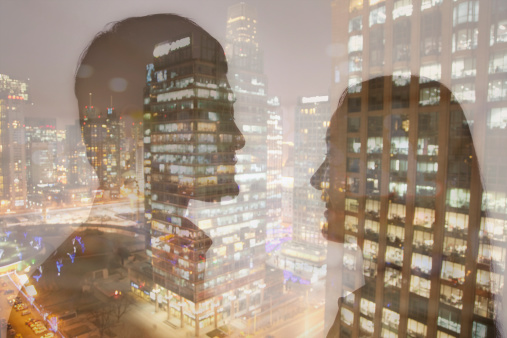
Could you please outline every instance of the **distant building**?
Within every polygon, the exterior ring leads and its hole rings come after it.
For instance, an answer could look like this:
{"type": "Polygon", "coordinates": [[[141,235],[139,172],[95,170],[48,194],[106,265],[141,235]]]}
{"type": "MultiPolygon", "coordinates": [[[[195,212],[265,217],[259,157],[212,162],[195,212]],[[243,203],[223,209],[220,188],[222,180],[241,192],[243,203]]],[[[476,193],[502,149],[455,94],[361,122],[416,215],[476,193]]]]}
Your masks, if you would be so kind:
{"type": "Polygon", "coordinates": [[[267,139],[267,195],[266,199],[268,208],[266,229],[267,229],[266,237],[267,245],[271,242],[277,243],[281,238],[285,237],[285,233],[282,224],[282,160],[283,140],[282,117],[280,109],[280,103],[277,96],[268,100],[267,139]]]}
{"type": "MultiPolygon", "coordinates": [[[[379,261],[372,266],[370,277],[378,280],[376,289],[352,300],[340,316],[348,322],[340,336],[355,336],[378,328],[376,336],[481,337],[495,337],[494,321],[501,313],[494,303],[502,294],[506,256],[504,231],[506,222],[507,184],[501,173],[505,167],[505,159],[499,147],[505,143],[507,112],[507,2],[500,0],[470,1],[431,0],[413,1],[398,0],[368,1],[356,0],[352,1],[334,0],[332,4],[333,26],[333,43],[347,47],[345,53],[334,59],[335,88],[332,101],[335,105],[343,88],[382,75],[393,75],[392,84],[378,81],[372,95],[368,96],[365,91],[348,101],[349,110],[352,105],[366,127],[353,131],[355,122],[350,122],[348,134],[350,166],[347,175],[346,207],[349,211],[347,225],[359,225],[359,233],[348,232],[349,241],[365,242],[363,250],[379,261]],[[373,116],[362,107],[393,91],[400,100],[414,94],[418,99],[409,102],[414,115],[406,135],[391,135],[390,149],[400,147],[399,138],[413,135],[419,147],[416,158],[405,160],[399,152],[384,168],[389,172],[389,183],[381,182],[375,173],[380,166],[373,145],[383,137],[368,126],[373,116]],[[458,164],[432,158],[431,153],[449,148],[457,130],[461,130],[459,124],[470,125],[485,184],[484,191],[476,189],[480,182],[458,164]],[[468,118],[464,121],[445,110],[437,109],[440,101],[440,85],[430,81],[412,84],[408,93],[403,77],[413,74],[442,82],[451,89],[455,101],[460,102],[468,118]],[[418,191],[416,202],[397,198],[384,205],[381,199],[367,197],[367,201],[354,201],[354,193],[364,185],[366,195],[383,195],[382,186],[397,190],[396,197],[403,191],[418,191]],[[395,263],[396,249],[391,242],[374,239],[379,227],[387,226],[388,238],[398,241],[404,247],[403,260],[395,263]],[[367,156],[367,178],[356,178],[352,157],[367,156]],[[401,297],[396,300],[388,297],[381,282],[402,290],[401,297]],[[413,182],[400,183],[408,175],[407,164],[418,168],[413,182]],[[422,120],[433,123],[433,128],[416,131],[412,125],[422,120]],[[444,190],[438,195],[447,196],[447,201],[422,196],[424,192],[434,194],[435,188],[444,190]],[[448,165],[450,169],[447,182],[434,176],[448,165]],[[477,243],[478,261],[466,253],[472,252],[471,243],[477,243]],[[436,122],[436,111],[448,123],[450,127],[436,122]],[[432,257],[442,257],[442,263],[431,266],[432,257]],[[434,133],[442,130],[446,140],[438,140],[434,133]],[[379,220],[371,217],[384,213],[391,215],[379,220]],[[359,149],[358,138],[369,141],[359,149]],[[489,259],[497,271],[491,271],[489,259]],[[401,217],[404,221],[393,219],[394,215],[401,217]]],[[[392,108],[386,106],[373,108],[381,115],[392,108]]],[[[396,116],[403,123],[403,112],[396,116]]]]}
{"type": "Polygon", "coordinates": [[[0,136],[1,140],[0,159],[1,163],[0,172],[0,210],[4,211],[10,209],[26,209],[27,186],[24,119],[26,109],[29,103],[28,88],[28,83],[11,78],[5,74],[0,74],[0,136]]]}
{"type": "Polygon", "coordinates": [[[57,202],[61,201],[59,194],[56,192],[62,188],[57,186],[58,180],[57,165],[59,164],[58,159],[58,145],[56,125],[56,119],[52,118],[27,118],[25,120],[26,153],[27,177],[27,189],[28,191],[27,202],[31,204],[35,203],[40,204],[45,200],[50,199],[57,202]]]}
{"type": "Polygon", "coordinates": [[[110,107],[104,112],[99,111],[92,104],[92,93],[90,93],[90,104],[84,107],[82,127],[83,133],[91,138],[86,143],[86,151],[88,160],[92,165],[96,172],[101,191],[95,198],[113,199],[118,198],[120,193],[120,177],[121,173],[120,164],[120,132],[119,119],[116,115],[114,107],[110,107]]]}
{"type": "Polygon", "coordinates": [[[281,255],[278,261],[278,266],[302,278],[307,282],[315,281],[324,276],[325,272],[326,241],[322,235],[321,229],[325,220],[323,214],[324,207],[319,192],[310,186],[310,178],[322,162],[326,152],[324,141],[331,113],[328,96],[315,96],[313,97],[300,97],[295,112],[294,147],[293,167],[285,169],[290,175],[292,170],[293,177],[286,177],[287,191],[292,188],[293,197],[292,224],[292,241],[284,243],[281,250],[281,255]]]}
{"type": "MultiPolygon", "coordinates": [[[[159,286],[164,299],[168,299],[170,315],[181,319],[182,325],[193,325],[199,335],[199,329],[209,326],[226,314],[231,315],[247,312],[247,308],[258,305],[262,290],[258,287],[264,274],[263,263],[265,220],[265,172],[250,174],[252,169],[245,167],[244,178],[249,174],[252,188],[250,198],[242,201],[220,200],[225,196],[234,194],[241,179],[235,173],[235,151],[241,141],[231,114],[234,94],[225,80],[224,55],[217,43],[204,33],[194,33],[173,41],[167,41],[154,46],[154,64],[148,65],[144,115],[144,135],[145,215],[150,228],[154,283],[159,286]],[[210,232],[214,245],[208,252],[212,242],[203,231],[210,232]],[[214,309],[218,306],[224,311],[218,312],[214,309]],[[255,187],[257,181],[263,184],[255,187]]],[[[266,157],[266,149],[264,145],[262,156],[266,157]]]]}

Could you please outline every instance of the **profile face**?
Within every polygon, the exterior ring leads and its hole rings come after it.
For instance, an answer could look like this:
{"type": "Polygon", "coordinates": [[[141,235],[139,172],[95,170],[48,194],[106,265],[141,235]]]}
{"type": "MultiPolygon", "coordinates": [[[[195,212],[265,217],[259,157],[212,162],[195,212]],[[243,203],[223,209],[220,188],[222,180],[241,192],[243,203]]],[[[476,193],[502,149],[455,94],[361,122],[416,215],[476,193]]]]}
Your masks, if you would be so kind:
{"type": "Polygon", "coordinates": [[[235,97],[224,73],[218,78],[219,88],[218,99],[214,102],[216,109],[207,112],[208,116],[208,122],[197,122],[197,130],[194,137],[197,138],[198,148],[197,162],[201,165],[195,179],[195,187],[193,199],[209,202],[215,202],[219,201],[224,197],[236,197],[239,193],[239,187],[235,180],[236,169],[235,165],[237,162],[236,151],[242,149],[245,144],[245,139],[235,122],[234,115],[234,106],[235,97]],[[204,173],[204,178],[200,175],[204,173]]]}
{"type": "Polygon", "coordinates": [[[331,119],[329,128],[326,133],[326,156],[323,162],[312,177],[310,182],[313,187],[322,192],[321,199],[325,204],[326,210],[324,213],[327,222],[322,229],[323,236],[328,240],[336,242],[343,243],[344,221],[344,212],[339,207],[341,198],[344,193],[345,179],[345,166],[346,156],[340,151],[337,143],[340,130],[339,113],[339,109],[331,119]]]}

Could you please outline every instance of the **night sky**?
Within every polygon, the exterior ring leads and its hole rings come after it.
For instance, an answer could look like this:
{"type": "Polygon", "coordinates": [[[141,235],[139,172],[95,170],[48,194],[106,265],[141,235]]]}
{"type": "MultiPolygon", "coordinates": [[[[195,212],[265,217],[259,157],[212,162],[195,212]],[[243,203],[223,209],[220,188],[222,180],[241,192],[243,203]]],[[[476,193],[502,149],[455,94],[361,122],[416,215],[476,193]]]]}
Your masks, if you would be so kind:
{"type": "MultiPolygon", "coordinates": [[[[59,128],[78,117],[77,102],[74,95],[74,76],[80,55],[95,35],[106,27],[109,23],[130,17],[159,13],[173,13],[188,17],[204,28],[225,46],[226,19],[228,6],[239,3],[231,0],[185,1],[166,0],[162,1],[115,1],[61,1],[3,1],[0,5],[0,72],[21,80],[29,78],[31,99],[34,104],[29,114],[33,116],[58,118],[59,128]]],[[[257,8],[258,41],[264,52],[265,73],[268,77],[268,95],[280,97],[287,120],[285,133],[290,134],[292,128],[290,119],[298,96],[327,95],[331,77],[331,59],[329,55],[331,36],[330,0],[297,1],[291,0],[257,0],[246,1],[257,8]]]]}

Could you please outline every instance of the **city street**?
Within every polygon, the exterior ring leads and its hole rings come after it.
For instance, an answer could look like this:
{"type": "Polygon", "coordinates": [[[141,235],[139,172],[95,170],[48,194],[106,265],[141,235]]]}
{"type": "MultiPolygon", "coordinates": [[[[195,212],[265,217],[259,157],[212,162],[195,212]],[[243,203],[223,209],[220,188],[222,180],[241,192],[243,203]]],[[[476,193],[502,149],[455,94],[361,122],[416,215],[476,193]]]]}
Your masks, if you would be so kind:
{"type": "MultiPolygon", "coordinates": [[[[0,302],[0,316],[11,323],[14,330],[18,333],[22,334],[23,338],[31,338],[40,337],[42,334],[37,335],[24,323],[30,318],[42,320],[42,318],[36,310],[28,304],[29,303],[23,295],[19,292],[10,279],[6,276],[2,276],[0,280],[2,299],[0,302]],[[21,311],[16,311],[8,304],[7,299],[11,296],[15,297],[19,296],[25,304],[29,305],[28,309],[31,313],[22,317],[21,311]],[[5,290],[13,290],[14,292],[9,295],[4,295],[5,290]],[[5,286],[3,286],[5,282],[5,286]]],[[[12,337],[8,333],[6,328],[1,328],[1,337],[12,337]]]]}

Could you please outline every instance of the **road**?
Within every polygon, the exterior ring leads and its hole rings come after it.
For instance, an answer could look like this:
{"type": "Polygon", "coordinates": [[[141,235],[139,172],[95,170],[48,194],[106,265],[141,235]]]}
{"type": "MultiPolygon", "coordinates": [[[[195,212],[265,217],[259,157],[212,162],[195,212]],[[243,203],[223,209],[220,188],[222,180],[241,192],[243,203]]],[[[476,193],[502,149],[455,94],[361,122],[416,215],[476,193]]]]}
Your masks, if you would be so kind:
{"type": "MultiPolygon", "coordinates": [[[[2,276],[0,279],[0,285],[6,284],[7,285],[0,288],[1,292],[0,309],[0,315],[2,319],[6,319],[12,324],[13,328],[17,333],[21,333],[24,338],[34,338],[39,337],[44,334],[36,335],[24,322],[30,318],[38,319],[42,320],[42,317],[33,308],[29,307],[31,314],[24,316],[21,315],[21,312],[14,311],[7,301],[7,295],[4,296],[4,290],[14,290],[13,296],[20,296],[25,304],[29,304],[29,303],[20,292],[18,295],[18,291],[10,279],[6,276],[2,276]]],[[[6,328],[1,329],[1,337],[11,337],[7,332],[6,328]]]]}

